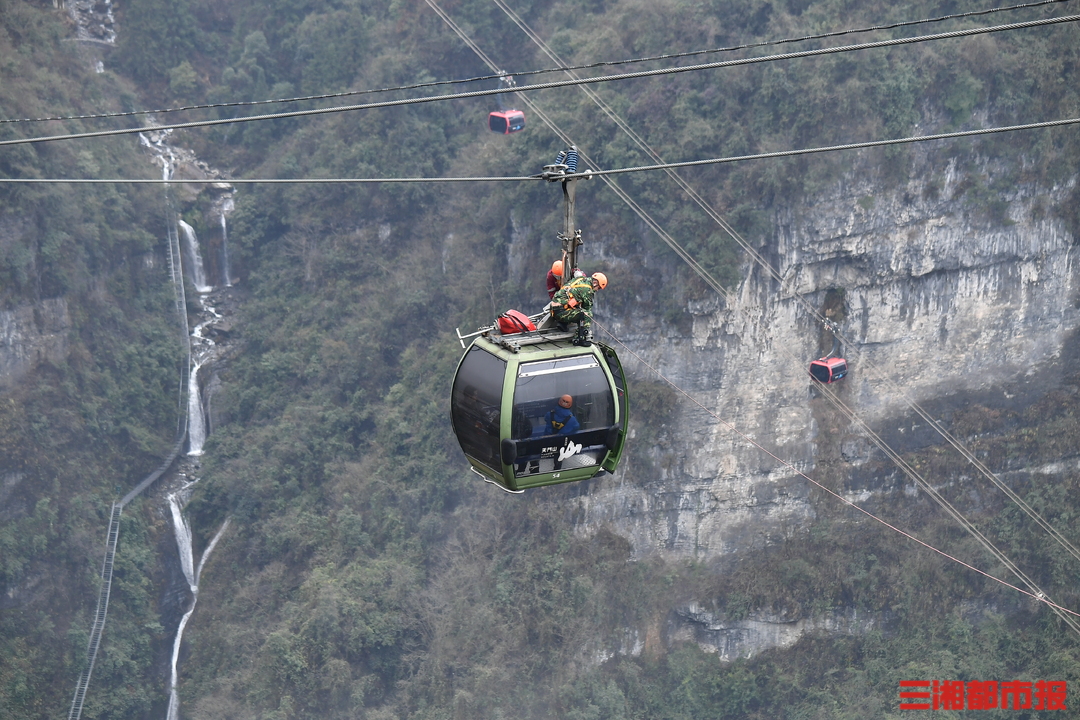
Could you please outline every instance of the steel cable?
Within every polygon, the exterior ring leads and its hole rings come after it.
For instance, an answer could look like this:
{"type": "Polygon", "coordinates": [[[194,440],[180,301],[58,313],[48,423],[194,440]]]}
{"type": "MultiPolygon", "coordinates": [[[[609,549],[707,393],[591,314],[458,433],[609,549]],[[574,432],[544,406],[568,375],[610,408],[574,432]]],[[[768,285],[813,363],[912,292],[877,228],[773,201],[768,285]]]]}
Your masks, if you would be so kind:
{"type": "MultiPolygon", "coordinates": [[[[613,67],[718,53],[723,53],[811,40],[820,40],[862,33],[943,22],[958,18],[1021,10],[1066,2],[1071,0],[1041,0],[1015,5],[926,18],[911,21],[844,30],[839,30],[780,40],[769,40],[709,49],[640,57],[541,70],[520,70],[509,73],[516,79],[541,74],[606,67],[613,67]]],[[[122,112],[101,112],[76,116],[56,116],[48,118],[20,118],[0,119],[0,124],[73,120],[95,120],[105,118],[126,118],[192,110],[244,107],[285,103],[299,103],[306,100],[323,100],[335,97],[351,97],[410,90],[499,79],[508,73],[499,73],[454,80],[436,80],[392,87],[381,87],[375,90],[357,90],[264,100],[236,100],[229,103],[210,103],[152,110],[129,110],[122,112]]]]}
{"type": "MultiPolygon", "coordinates": [[[[593,176],[603,179],[609,176],[637,172],[667,171],[682,186],[685,181],[670,172],[680,167],[730,163],[762,159],[772,159],[818,153],[842,151],[929,141],[955,139],[1000,133],[1052,128],[1080,124],[1080,117],[1068,119],[940,134],[855,143],[838,146],[800,149],[746,156],[739,156],[607,170],[598,169],[594,162],[588,171],[566,176],[567,178],[593,176]]],[[[91,183],[178,184],[229,183],[234,184],[318,184],[349,183],[396,183],[532,181],[545,179],[538,175],[528,176],[498,176],[415,178],[238,178],[177,179],[145,178],[141,179],[97,178],[0,178],[0,183],[91,183]]],[[[717,214],[714,220],[739,243],[746,242],[717,214]]],[[[716,211],[708,209],[706,202],[699,196],[693,199],[710,214],[716,211]]],[[[688,184],[685,192],[697,194],[688,184]]],[[[753,253],[752,247],[746,246],[748,252],[753,253]]],[[[783,280],[778,274],[774,274],[778,280],[783,280]]]]}
{"type": "MultiPolygon", "coordinates": [[[[795,59],[949,39],[1075,22],[1080,20],[1080,14],[981,28],[968,29],[915,37],[895,39],[844,46],[684,66],[534,84],[515,87],[514,92],[519,93],[530,91],[653,77],[795,59]]],[[[152,130],[168,130],[210,127],[229,124],[313,116],[370,109],[396,107],[452,100],[476,98],[506,93],[504,88],[452,94],[276,113],[169,124],[152,127],[129,128],[13,139],[0,141],[0,147],[40,142],[94,138],[132,134],[152,130]]]]}

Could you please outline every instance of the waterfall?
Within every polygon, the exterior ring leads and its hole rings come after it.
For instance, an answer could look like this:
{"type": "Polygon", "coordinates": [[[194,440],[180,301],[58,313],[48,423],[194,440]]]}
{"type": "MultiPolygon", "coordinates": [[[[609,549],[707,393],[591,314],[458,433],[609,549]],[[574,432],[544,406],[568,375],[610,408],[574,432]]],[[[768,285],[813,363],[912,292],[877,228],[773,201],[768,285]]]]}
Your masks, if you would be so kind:
{"type": "Polygon", "coordinates": [[[174,526],[174,530],[183,571],[190,587],[193,591],[196,584],[194,564],[192,550],[192,538],[190,528],[182,513],[182,500],[180,496],[191,487],[193,483],[189,483],[176,492],[168,495],[168,502],[174,526]]]}
{"type": "Polygon", "coordinates": [[[232,287],[228,245],[227,225],[226,218],[227,214],[232,211],[234,204],[232,198],[227,198],[224,202],[220,214],[220,221],[222,240],[222,246],[223,266],[222,271],[224,284],[228,287],[232,287]]]}
{"type": "Polygon", "coordinates": [[[82,42],[93,43],[110,46],[115,46],[117,34],[115,28],[116,24],[112,6],[112,0],[53,0],[53,6],[59,8],[67,8],[70,16],[76,27],[76,39],[82,42]]]}
{"type": "Polygon", "coordinates": [[[183,633],[186,625],[190,617],[194,610],[194,601],[191,606],[181,619],[174,642],[171,666],[169,700],[166,720],[178,720],[179,702],[177,687],[177,662],[183,633]]]}
{"type": "Polygon", "coordinates": [[[185,242],[185,249],[188,257],[190,278],[199,293],[209,293],[213,288],[207,282],[205,270],[199,247],[198,239],[193,228],[182,220],[178,220],[185,242]]]}
{"type": "MultiPolygon", "coordinates": [[[[222,320],[223,316],[210,304],[212,287],[208,281],[198,239],[193,227],[177,218],[166,184],[166,204],[170,216],[169,228],[170,268],[178,281],[177,308],[184,324],[185,334],[189,332],[187,307],[182,278],[185,272],[199,293],[200,319],[188,335],[190,372],[188,379],[188,456],[201,456],[208,431],[198,378],[199,369],[208,364],[212,367],[220,352],[217,343],[205,334],[206,329],[222,320]]],[[[194,610],[198,595],[199,580],[204,564],[230,523],[227,518],[206,548],[198,565],[194,567],[191,530],[183,515],[183,508],[190,496],[193,481],[166,496],[173,524],[182,571],[191,593],[190,604],[180,619],[172,647],[167,720],[179,720],[178,663],[183,634],[194,610]]],[[[162,179],[169,182],[177,168],[182,166],[190,170],[209,171],[190,150],[168,144],[173,130],[154,129],[152,115],[146,119],[151,126],[139,134],[139,141],[153,155],[154,161],[162,168],[162,179]]],[[[222,272],[225,286],[231,286],[226,230],[226,218],[233,208],[233,198],[225,197],[213,205],[206,218],[212,224],[213,213],[219,214],[222,234],[222,272]]],[[[214,186],[218,192],[235,192],[229,184],[219,183],[214,186]]],[[[188,469],[199,467],[197,461],[189,461],[188,469]]],[[[229,290],[220,290],[219,297],[228,297],[229,290]]]]}
{"type": "Polygon", "coordinates": [[[174,531],[182,569],[194,597],[191,605],[180,621],[174,641],[171,661],[170,694],[167,718],[173,720],[177,717],[178,699],[176,691],[177,681],[177,663],[183,631],[194,609],[197,592],[197,581],[194,565],[191,530],[183,515],[181,495],[186,493],[193,483],[186,485],[176,492],[171,494],[167,498],[173,521],[174,531]]]}
{"type": "MultiPolygon", "coordinates": [[[[178,162],[176,151],[165,142],[173,130],[156,130],[151,127],[145,132],[140,132],[138,136],[140,144],[152,153],[156,161],[162,168],[162,179],[168,182],[172,177],[173,171],[178,162]]],[[[147,115],[147,121],[153,124],[153,116],[147,115]]]]}
{"type": "Polygon", "coordinates": [[[212,539],[202,556],[197,568],[194,567],[191,530],[181,511],[194,481],[168,496],[168,502],[172,516],[177,545],[183,571],[191,589],[192,597],[191,604],[181,619],[175,635],[171,659],[170,685],[169,700],[166,720],[179,720],[179,702],[177,689],[178,679],[177,665],[183,633],[197,603],[199,578],[207,559],[229,524],[228,518],[212,539]]]}
{"type": "MultiPolygon", "coordinates": [[[[188,342],[188,362],[191,368],[188,379],[188,456],[201,456],[208,431],[198,379],[198,370],[208,364],[212,367],[221,351],[216,342],[205,334],[206,329],[224,318],[210,303],[213,286],[209,283],[198,239],[193,227],[178,218],[168,184],[165,185],[165,201],[168,218],[169,266],[176,292],[176,304],[188,342]],[[199,294],[200,321],[190,330],[183,278],[186,273],[199,294]]],[[[172,648],[167,720],[179,720],[178,665],[183,635],[197,603],[199,581],[204,564],[229,525],[228,518],[214,536],[195,568],[191,529],[182,513],[195,482],[189,482],[166,497],[173,525],[181,568],[191,594],[190,603],[179,621],[172,648]]],[[[155,128],[153,116],[147,115],[148,128],[138,134],[139,141],[161,168],[161,178],[167,183],[172,180],[175,171],[181,167],[202,177],[207,173],[218,174],[199,161],[192,151],[169,144],[172,130],[155,128]]],[[[222,236],[222,273],[225,286],[231,286],[231,272],[227,243],[226,217],[233,209],[233,199],[227,196],[215,201],[204,218],[212,226],[214,212],[219,213],[222,236]]],[[[112,15],[111,0],[69,0],[81,8],[104,9],[111,31],[112,15]]],[[[236,192],[228,183],[214,183],[215,193],[236,192]]],[[[198,461],[181,462],[187,471],[199,467],[198,461]]],[[[149,477],[124,502],[133,497],[152,481],[149,477]]],[[[175,455],[156,473],[159,477],[172,463],[175,455]]],[[[230,291],[221,290],[216,297],[230,299],[230,291]]],[[[182,604],[184,597],[170,596],[182,604]]],[[[178,471],[179,476],[187,476],[186,472],[178,471]]],[[[115,34],[106,39],[111,43],[115,34]]],[[[104,69],[99,62],[98,72],[104,69]]]]}
{"type": "Polygon", "coordinates": [[[203,455],[203,447],[206,437],[205,423],[201,401],[197,375],[201,364],[195,363],[191,370],[189,378],[189,393],[188,412],[189,422],[188,426],[189,446],[188,456],[203,455]]]}

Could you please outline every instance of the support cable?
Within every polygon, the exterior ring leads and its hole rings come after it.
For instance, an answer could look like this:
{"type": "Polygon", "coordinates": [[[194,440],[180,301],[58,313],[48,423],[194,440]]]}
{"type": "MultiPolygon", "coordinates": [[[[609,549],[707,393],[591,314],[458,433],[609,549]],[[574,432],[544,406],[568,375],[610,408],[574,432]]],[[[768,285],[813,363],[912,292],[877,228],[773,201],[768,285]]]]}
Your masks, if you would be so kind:
{"type": "MultiPolygon", "coordinates": [[[[886,379],[894,388],[920,416],[982,474],[1020,508],[1076,559],[1080,561],[1080,552],[1074,545],[1008,486],[975,457],[973,453],[953,436],[886,375],[886,379]]],[[[668,164],[660,166],[688,195],[758,263],[772,274],[782,284],[781,276],[712,206],[668,164]]],[[[582,85],[581,88],[600,108],[613,121],[649,156],[663,163],[662,158],[591,88],[582,85]]],[[[553,62],[564,64],[560,57],[502,0],[492,0],[553,62]]],[[[921,477],[916,481],[944,508],[984,544],[990,542],[926,482],[921,477]]],[[[845,413],[879,444],[880,438],[849,408],[843,404],[835,393],[829,393],[830,400],[835,404],[839,403],[845,413]]],[[[826,321],[800,293],[794,292],[800,301],[820,321],[826,321]]],[[[902,460],[889,447],[878,445],[889,457],[895,456],[897,465],[903,469],[902,460]]],[[[1002,554],[1001,560],[1009,567],[1012,563],[1002,554]]],[[[1028,583],[1027,579],[1017,568],[1016,572],[1028,583]]],[[[973,134],[988,134],[984,131],[973,131],[973,134]]],[[[882,141],[894,144],[898,141],[882,141]]],[[[1074,628],[1080,634],[1080,626],[1074,628]]],[[[567,73],[572,77],[577,77],[571,72],[567,73]]],[[[1001,127],[996,131],[1006,131],[1001,127]]],[[[991,552],[998,553],[995,547],[991,552]]],[[[837,333],[837,340],[842,339],[837,333]]]]}
{"type": "MultiPolygon", "coordinates": [[[[1066,118],[1066,119],[954,132],[856,143],[763,153],[730,157],[632,167],[609,170],[597,170],[590,173],[599,176],[623,174],[637,172],[675,169],[679,168],[723,164],[753,160],[783,158],[830,152],[880,147],[938,140],[954,139],[987,135],[999,133],[1050,128],[1080,124],[1080,118],[1066,118]]],[[[571,178],[582,174],[565,176],[571,178]]]]}
{"type": "MultiPolygon", "coordinates": [[[[601,62],[539,70],[510,72],[515,78],[552,73],[616,66],[696,56],[793,43],[918,25],[1062,3],[1071,0],[1041,0],[1037,2],[946,15],[937,17],[872,26],[864,28],[842,30],[790,38],[709,49],[613,61],[601,62]]],[[[153,110],[139,110],[119,112],[32,118],[0,119],[1,124],[94,119],[163,114],[201,109],[214,109],[234,107],[249,107],[263,105],[317,100],[446,86],[499,79],[507,73],[496,74],[451,80],[433,81],[392,87],[253,101],[237,101],[191,105],[153,110]]]]}
{"type": "Polygon", "coordinates": [[[1070,0],[1045,0],[1038,2],[959,13],[912,21],[903,21],[857,29],[843,30],[778,40],[744,44],[713,49],[675,53],[644,58],[605,62],[600,62],[584,65],[558,68],[559,71],[586,69],[662,60],[676,59],[701,55],[780,45],[891,29],[945,21],[955,19],[1035,7],[1070,0]]]}
{"type": "MultiPolygon", "coordinates": [[[[863,43],[852,45],[682,66],[568,80],[516,86],[514,91],[518,93],[537,90],[637,79],[811,57],[957,38],[1076,22],[1080,19],[1079,14],[1011,24],[954,31],[914,37],[863,43]]],[[[403,106],[450,100],[475,98],[505,93],[504,88],[452,94],[274,113],[253,116],[225,118],[160,125],[152,128],[142,127],[13,139],[0,141],[0,147],[40,142],[94,138],[131,134],[152,130],[183,129],[218,126],[229,124],[313,116],[352,111],[403,106]]]]}
{"type": "Polygon", "coordinates": [[[114,183],[145,184],[153,185],[158,184],[170,185],[175,184],[205,184],[224,183],[236,185],[245,184],[361,184],[384,183],[437,183],[535,181],[542,179],[537,176],[495,176],[493,177],[466,177],[426,178],[422,177],[408,178],[244,178],[174,179],[146,178],[125,179],[93,178],[0,178],[0,183],[25,183],[29,184],[44,183],[104,184],[114,183]]]}
{"type": "MultiPolygon", "coordinates": [[[[1059,120],[939,134],[854,143],[844,145],[799,149],[758,154],[605,170],[597,169],[565,175],[566,178],[593,176],[603,179],[608,176],[640,172],[671,171],[677,168],[731,163],[878,147],[1022,131],[1053,128],[1080,124],[1080,117],[1059,120]]],[[[427,178],[423,177],[403,178],[213,178],[206,179],[114,178],[0,178],[0,183],[46,184],[51,183],[95,184],[123,183],[138,184],[202,184],[217,183],[240,184],[340,184],[402,183],[510,182],[543,180],[541,175],[527,176],[494,176],[427,178]]],[[[724,230],[735,237],[734,230],[728,227],[724,230]]],[[[655,152],[648,148],[649,153],[656,157],[655,152]]],[[[597,168],[596,164],[589,161],[593,168],[597,168]]]]}

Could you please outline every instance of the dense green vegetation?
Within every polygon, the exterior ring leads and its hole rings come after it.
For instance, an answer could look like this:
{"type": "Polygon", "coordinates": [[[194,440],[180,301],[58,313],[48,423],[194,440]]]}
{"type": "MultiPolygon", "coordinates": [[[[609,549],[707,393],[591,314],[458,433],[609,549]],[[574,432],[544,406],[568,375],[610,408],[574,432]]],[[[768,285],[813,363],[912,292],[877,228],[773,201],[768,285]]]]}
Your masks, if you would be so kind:
{"type": "MultiPolygon", "coordinates": [[[[176,392],[185,353],[161,252],[165,218],[161,192],[112,186],[0,185],[0,312],[50,299],[65,298],[67,359],[46,361],[0,394],[0,627],[0,717],[56,717],[65,712],[83,661],[98,583],[105,526],[111,502],[162,461],[176,434],[176,392]]],[[[21,118],[118,108],[135,96],[112,74],[94,75],[76,45],[62,42],[69,32],[58,16],[30,3],[6,0],[0,6],[0,117],[21,118]]],[[[112,691],[91,698],[86,709],[97,717],[142,717],[161,691],[152,664],[158,624],[155,583],[158,565],[152,516],[135,506],[125,515],[109,622],[110,651],[95,668],[95,680],[112,691]]],[[[0,151],[0,174],[6,177],[80,177],[145,175],[151,170],[130,143],[110,141],[84,145],[22,145],[0,151]]],[[[58,123],[0,125],[0,137],[7,139],[60,128],[58,123]]],[[[62,127],[91,129],[77,122],[62,127]]]]}
{"type": "MultiPolygon", "coordinates": [[[[1057,620],[986,579],[966,574],[813,495],[817,520],[782,541],[723,563],[632,559],[627,541],[608,532],[578,536],[569,500],[591,488],[583,484],[510,498],[470,480],[448,428],[447,390],[459,351],[450,328],[478,324],[507,307],[536,305],[558,218],[558,190],[541,184],[519,187],[273,185],[241,192],[230,235],[247,294],[242,323],[243,351],[222,370],[228,380],[192,513],[202,547],[227,515],[234,523],[205,572],[182,677],[183,713],[192,718],[532,718],[882,717],[896,711],[898,679],[1076,679],[1080,648],[1057,620]],[[825,635],[728,665],[669,634],[690,602],[732,622],[766,612],[794,619],[852,609],[877,619],[879,630],[840,639],[825,635]]],[[[164,207],[156,189],[0,185],[0,310],[63,295],[71,307],[70,353],[0,395],[0,479],[16,483],[0,516],[0,717],[41,719],[65,713],[82,660],[109,502],[157,464],[172,440],[181,356],[163,263],[164,207]]],[[[118,8],[120,41],[101,75],[91,73],[51,4],[0,0],[0,115],[6,118],[344,91],[487,73],[423,3],[318,0],[248,4],[226,0],[137,0],[118,8]]],[[[599,91],[668,160],[682,160],[908,134],[916,124],[943,129],[1077,116],[1077,29],[1057,28],[603,87],[599,91]]],[[[181,139],[213,164],[239,175],[278,177],[534,173],[560,146],[534,119],[527,133],[499,139],[483,130],[487,100],[188,131],[181,139]]],[[[955,3],[571,0],[514,6],[569,61],[586,62],[726,45],[949,12],[955,3]]],[[[126,512],[108,629],[84,717],[135,718],[164,715],[160,655],[168,639],[158,613],[164,521],[142,500],[126,512]]],[[[613,308],[637,303],[678,323],[682,300],[706,291],[594,181],[579,193],[579,215],[587,224],[586,268],[603,260],[613,279],[601,302],[613,308]]],[[[687,174],[746,237],[767,247],[775,209],[811,197],[854,167],[849,156],[704,169],[687,174]]],[[[1071,407],[1077,385],[1073,377],[1030,408],[955,414],[951,426],[993,462],[1050,463],[1073,453],[1080,435],[1071,407]]],[[[1046,132],[957,146],[943,153],[975,167],[983,154],[1011,169],[965,187],[964,201],[987,208],[986,223],[1007,221],[986,202],[1016,182],[1055,183],[1074,175],[1080,147],[1075,133],[1046,132]]],[[[0,175],[151,175],[129,139],[0,148],[0,175]]],[[[738,280],[735,247],[656,177],[637,175],[619,182],[726,283],[738,280]]],[[[1033,532],[1027,519],[984,498],[974,505],[998,541],[1066,606],[1079,605],[1068,561],[1033,532]]],[[[538,92],[537,100],[603,166],[639,164],[644,158],[574,90],[538,92]]],[[[460,0],[444,6],[509,71],[547,66],[492,3],[460,0]]],[[[964,557],[981,557],[969,540],[922,502],[898,499],[874,510],[964,557]]],[[[650,454],[681,422],[676,408],[641,427],[620,481],[644,486],[653,477],[650,454]]],[[[1071,528],[1077,509],[1075,472],[1063,484],[1034,477],[1019,491],[1061,528],[1071,528]]],[[[630,392],[643,407],[674,407],[671,392],[634,367],[630,392]]],[[[864,157],[885,184],[904,181],[911,151],[899,150],[864,157]]],[[[943,450],[912,450],[910,461],[954,477],[966,471],[943,450]]],[[[885,486],[900,483],[883,463],[863,471],[885,486]]],[[[36,133],[42,125],[3,125],[0,138],[36,133]]],[[[1076,225],[1075,204],[1054,209],[1076,225]]]]}

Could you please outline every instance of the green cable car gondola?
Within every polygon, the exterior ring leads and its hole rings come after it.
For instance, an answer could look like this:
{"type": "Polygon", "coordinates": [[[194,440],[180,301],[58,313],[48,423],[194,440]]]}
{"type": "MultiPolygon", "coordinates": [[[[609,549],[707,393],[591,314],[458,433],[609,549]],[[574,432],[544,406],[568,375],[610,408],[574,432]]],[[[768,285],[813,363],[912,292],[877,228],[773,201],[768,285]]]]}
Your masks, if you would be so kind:
{"type": "MultiPolygon", "coordinates": [[[[599,342],[575,344],[575,334],[557,326],[549,311],[529,317],[512,310],[495,324],[458,339],[474,338],[458,365],[451,393],[451,418],[454,432],[473,470],[484,479],[514,493],[527,488],[588,479],[600,473],[614,471],[622,455],[628,430],[628,412],[624,372],[614,349],[599,342]]],[[[565,206],[564,226],[561,233],[564,282],[570,282],[577,267],[577,248],[583,243],[574,221],[575,184],[588,173],[577,175],[578,152],[574,146],[560,153],[554,165],[545,166],[541,178],[562,183],[565,206]]]]}
{"type": "Polygon", "coordinates": [[[571,344],[572,333],[542,330],[504,336],[494,333],[476,338],[462,357],[453,384],[451,403],[452,427],[474,472],[510,491],[592,478],[602,471],[615,471],[626,440],[627,407],[623,369],[613,349],[598,342],[583,348],[571,344]]]}

